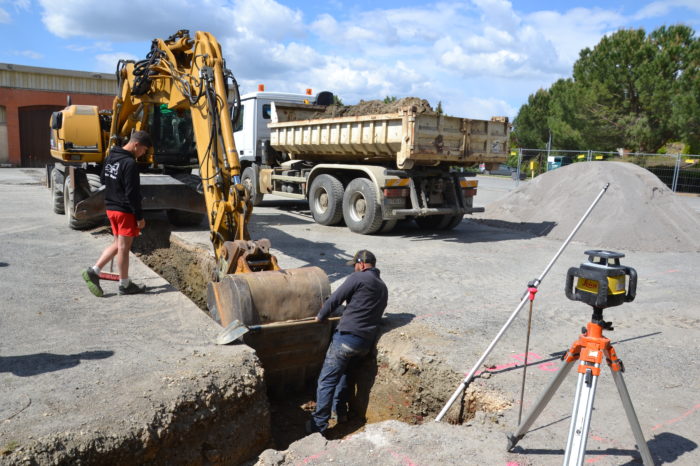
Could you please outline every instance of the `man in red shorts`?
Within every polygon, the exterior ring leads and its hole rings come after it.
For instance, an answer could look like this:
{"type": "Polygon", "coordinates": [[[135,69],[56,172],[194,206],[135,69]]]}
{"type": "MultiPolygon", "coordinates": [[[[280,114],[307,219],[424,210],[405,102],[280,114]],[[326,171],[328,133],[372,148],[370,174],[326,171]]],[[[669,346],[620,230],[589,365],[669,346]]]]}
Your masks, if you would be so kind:
{"type": "Polygon", "coordinates": [[[129,253],[134,239],[146,225],[142,214],[139,171],[135,158],[143,156],[153,144],[148,133],[144,131],[135,131],[131,136],[127,144],[122,147],[114,146],[105,160],[101,177],[102,184],[106,186],[105,193],[106,212],[112,227],[114,242],[106,248],[94,266],[86,269],[82,275],[90,291],[97,297],[103,296],[99,275],[102,268],[116,256],[120,278],[119,295],[143,293],[146,286],[136,284],[129,279],[129,253]]]}

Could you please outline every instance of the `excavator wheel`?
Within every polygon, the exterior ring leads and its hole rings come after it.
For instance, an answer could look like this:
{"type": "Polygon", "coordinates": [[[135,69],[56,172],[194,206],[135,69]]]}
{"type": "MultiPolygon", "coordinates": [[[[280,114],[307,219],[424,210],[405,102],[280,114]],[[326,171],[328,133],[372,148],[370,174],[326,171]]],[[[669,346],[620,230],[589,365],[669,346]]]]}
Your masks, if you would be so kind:
{"type": "Polygon", "coordinates": [[[245,325],[257,325],[290,320],[310,318],[316,316],[324,302],[330,295],[330,285],[327,275],[319,267],[303,267],[305,268],[232,274],[226,275],[221,281],[208,283],[207,298],[208,307],[212,318],[224,327],[228,326],[234,319],[245,325]]]}
{"type": "MultiPolygon", "coordinates": [[[[71,175],[65,176],[63,193],[64,203],[64,210],[68,225],[71,229],[78,230],[84,230],[92,228],[98,225],[103,219],[103,217],[95,217],[83,219],[79,219],[75,217],[74,206],[79,202],[89,197],[79,186],[71,190],[71,175]]],[[[97,191],[101,185],[99,175],[93,174],[86,175],[89,188],[91,193],[97,191]]]]}
{"type": "Polygon", "coordinates": [[[64,197],[64,178],[62,173],[58,169],[54,168],[51,171],[51,191],[53,212],[62,216],[65,212],[64,197]]]}

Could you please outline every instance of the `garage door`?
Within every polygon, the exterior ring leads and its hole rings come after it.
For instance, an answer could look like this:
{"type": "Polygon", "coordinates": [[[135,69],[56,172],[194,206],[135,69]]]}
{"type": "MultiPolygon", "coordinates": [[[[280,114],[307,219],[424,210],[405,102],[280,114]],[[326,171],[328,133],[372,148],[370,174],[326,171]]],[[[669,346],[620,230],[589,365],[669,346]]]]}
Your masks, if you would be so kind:
{"type": "Polygon", "coordinates": [[[21,166],[26,167],[42,167],[49,163],[54,163],[50,155],[50,143],[49,122],[52,112],[63,109],[59,106],[29,106],[19,108],[20,138],[21,166]]]}

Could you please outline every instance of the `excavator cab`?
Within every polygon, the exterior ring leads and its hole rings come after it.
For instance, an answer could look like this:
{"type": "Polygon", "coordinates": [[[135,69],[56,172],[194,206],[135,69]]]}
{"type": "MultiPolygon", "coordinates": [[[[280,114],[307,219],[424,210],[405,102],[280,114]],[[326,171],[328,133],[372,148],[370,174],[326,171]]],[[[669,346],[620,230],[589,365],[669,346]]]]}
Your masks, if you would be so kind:
{"type": "Polygon", "coordinates": [[[191,113],[189,109],[169,109],[166,104],[154,105],[148,117],[148,130],[153,141],[153,156],[155,164],[162,164],[177,167],[190,167],[197,166],[198,160],[191,113]]]}

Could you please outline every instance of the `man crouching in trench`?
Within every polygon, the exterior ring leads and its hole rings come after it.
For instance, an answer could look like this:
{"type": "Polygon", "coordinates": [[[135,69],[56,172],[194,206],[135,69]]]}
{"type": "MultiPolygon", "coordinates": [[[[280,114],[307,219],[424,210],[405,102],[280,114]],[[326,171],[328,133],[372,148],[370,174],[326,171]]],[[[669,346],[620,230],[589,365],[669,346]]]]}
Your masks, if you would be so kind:
{"type": "Polygon", "coordinates": [[[354,271],[324,304],[316,318],[317,321],[323,321],[345,301],[346,305],[339,323],[332,337],[317,383],[316,408],[311,419],[306,424],[306,433],[323,432],[327,430],[332,410],[336,414],[338,423],[346,422],[348,414],[348,367],[352,361],[361,358],[369,353],[376,341],[380,322],[388,300],[388,289],[380,277],[380,271],[376,267],[376,257],[369,251],[360,249],[347,264],[354,266],[354,271]]]}

